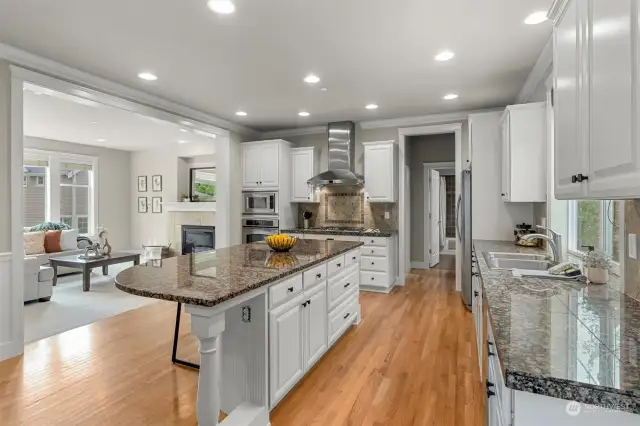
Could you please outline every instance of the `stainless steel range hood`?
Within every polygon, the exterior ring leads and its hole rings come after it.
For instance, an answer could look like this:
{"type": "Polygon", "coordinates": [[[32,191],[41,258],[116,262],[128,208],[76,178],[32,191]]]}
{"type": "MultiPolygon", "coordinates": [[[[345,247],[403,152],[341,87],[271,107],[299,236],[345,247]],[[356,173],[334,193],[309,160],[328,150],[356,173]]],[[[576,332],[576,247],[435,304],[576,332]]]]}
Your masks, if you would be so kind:
{"type": "Polygon", "coordinates": [[[355,173],[355,123],[348,121],[344,122],[328,123],[328,170],[308,180],[307,183],[312,186],[345,185],[364,185],[364,176],[355,173]]]}

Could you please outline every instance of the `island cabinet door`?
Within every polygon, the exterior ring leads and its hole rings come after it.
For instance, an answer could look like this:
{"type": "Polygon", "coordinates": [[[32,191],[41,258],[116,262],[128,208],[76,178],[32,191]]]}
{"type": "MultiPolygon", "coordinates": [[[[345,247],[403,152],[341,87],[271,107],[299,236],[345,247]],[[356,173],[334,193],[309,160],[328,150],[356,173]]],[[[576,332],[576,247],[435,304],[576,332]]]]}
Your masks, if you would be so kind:
{"type": "Polygon", "coordinates": [[[304,344],[305,352],[304,357],[306,370],[310,369],[323,355],[327,349],[327,331],[328,325],[327,316],[328,312],[327,307],[327,300],[326,283],[323,284],[305,293],[304,301],[308,304],[303,308],[304,328],[304,344]]]}
{"type": "Polygon", "coordinates": [[[303,333],[303,311],[304,293],[293,300],[270,312],[269,317],[270,375],[270,398],[272,407],[285,396],[290,389],[297,383],[304,374],[303,333]]]}

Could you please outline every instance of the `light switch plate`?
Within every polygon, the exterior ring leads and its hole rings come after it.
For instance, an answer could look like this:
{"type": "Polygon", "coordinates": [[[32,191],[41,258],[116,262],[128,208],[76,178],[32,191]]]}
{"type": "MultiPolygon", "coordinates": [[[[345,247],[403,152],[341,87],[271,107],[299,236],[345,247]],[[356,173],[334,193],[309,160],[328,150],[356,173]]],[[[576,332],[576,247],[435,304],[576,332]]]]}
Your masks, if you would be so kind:
{"type": "Polygon", "coordinates": [[[637,260],[638,256],[637,255],[637,238],[636,234],[628,234],[628,254],[629,258],[632,258],[637,260]]]}
{"type": "Polygon", "coordinates": [[[390,219],[390,212],[387,211],[386,210],[384,215],[386,220],[390,219]]]}

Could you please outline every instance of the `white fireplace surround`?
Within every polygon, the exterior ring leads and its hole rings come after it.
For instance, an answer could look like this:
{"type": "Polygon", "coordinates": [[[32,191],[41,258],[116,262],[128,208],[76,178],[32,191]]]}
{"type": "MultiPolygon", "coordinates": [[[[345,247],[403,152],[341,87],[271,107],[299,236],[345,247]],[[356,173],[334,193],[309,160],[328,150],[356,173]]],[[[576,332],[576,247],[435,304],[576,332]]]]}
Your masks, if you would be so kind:
{"type": "Polygon", "coordinates": [[[216,212],[216,202],[163,202],[163,210],[170,212],[216,212]]]}

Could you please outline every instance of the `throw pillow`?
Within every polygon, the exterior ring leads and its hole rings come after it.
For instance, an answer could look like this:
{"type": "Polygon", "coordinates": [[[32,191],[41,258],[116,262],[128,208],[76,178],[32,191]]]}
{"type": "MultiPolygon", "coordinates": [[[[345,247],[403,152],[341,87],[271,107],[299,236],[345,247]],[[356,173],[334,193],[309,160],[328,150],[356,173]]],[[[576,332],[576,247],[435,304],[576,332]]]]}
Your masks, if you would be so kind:
{"type": "Polygon", "coordinates": [[[68,230],[72,228],[68,225],[64,223],[60,222],[43,222],[43,223],[33,226],[28,230],[31,232],[39,231],[56,230],[68,230]]]}
{"type": "Polygon", "coordinates": [[[78,250],[78,245],[77,241],[79,232],[76,228],[71,230],[61,230],[61,248],[63,251],[74,250],[78,250]]]}
{"type": "Polygon", "coordinates": [[[44,244],[46,253],[57,253],[62,251],[61,244],[61,237],[62,231],[46,231],[44,244]]]}
{"type": "Polygon", "coordinates": [[[45,239],[45,231],[39,231],[37,232],[30,232],[24,234],[24,243],[25,255],[32,255],[45,253],[45,249],[44,245],[45,239]]]}

